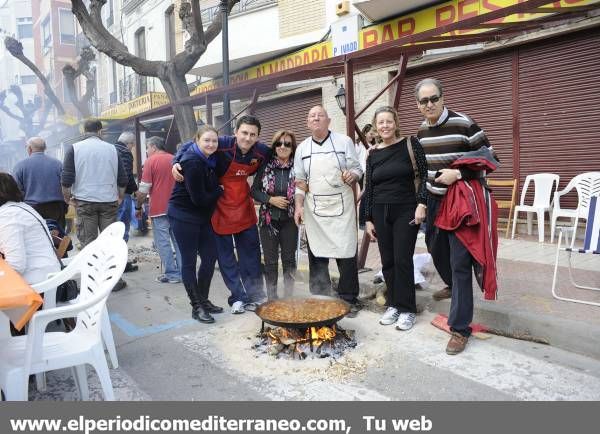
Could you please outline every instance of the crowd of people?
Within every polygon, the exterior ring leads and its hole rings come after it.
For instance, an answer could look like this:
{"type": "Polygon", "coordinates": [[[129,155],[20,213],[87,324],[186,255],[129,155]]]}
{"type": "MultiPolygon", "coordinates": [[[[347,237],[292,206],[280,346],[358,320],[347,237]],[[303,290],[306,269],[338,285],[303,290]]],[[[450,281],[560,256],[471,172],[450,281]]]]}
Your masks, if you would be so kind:
{"type": "MultiPolygon", "coordinates": [[[[241,314],[278,297],[279,263],[283,270],[283,297],[293,296],[300,225],[304,224],[309,262],[309,291],[316,295],[330,295],[332,287],[328,263],[335,258],[340,276],[336,295],[350,304],[351,318],[360,311],[357,259],[357,200],[360,204],[358,219],[373,240],[377,240],[387,289],[386,310],[379,322],[406,332],[416,323],[416,309],[413,258],[419,226],[426,221],[426,243],[436,268],[447,287],[433,294],[434,299],[452,298],[448,321],[452,334],[445,351],[458,355],[467,345],[473,313],[472,268],[483,282],[486,298],[495,298],[495,245],[490,231],[464,231],[464,220],[485,209],[490,215],[476,217],[493,226],[495,206],[477,201],[493,202],[485,187],[485,170],[492,170],[497,163],[485,134],[471,118],[445,107],[442,83],[428,77],[417,84],[415,91],[416,104],[424,118],[416,136],[403,135],[395,107],[378,107],[371,123],[362,129],[365,144],[329,129],[331,120],[323,105],[310,108],[306,123],[311,135],[298,143],[294,131],[279,130],[268,145],[259,141],[261,122],[251,114],[238,118],[233,136],[219,136],[215,127],[204,126],[172,156],[160,136],[146,139],[147,156],[138,186],[134,179],[132,152],[137,137],[125,131],[114,145],[101,139],[102,122],[90,119],[84,123],[85,139],[66,147],[63,163],[44,154],[45,141],[37,136],[27,141],[28,158],[17,164],[12,175],[0,173],[0,254],[32,284],[59,268],[44,219],[51,219],[64,227],[67,203],[76,206],[78,239],[83,248],[118,218],[126,224],[126,242],[133,206],[139,219],[147,197],[155,244],[165,271],[156,278],[160,283],[183,283],[192,308],[193,319],[208,324],[225,309],[210,302],[209,293],[216,262],[229,293],[230,313],[241,314]],[[474,251],[486,245],[489,262],[473,261],[474,251]],[[362,192],[357,195],[356,183],[360,183],[362,192]],[[254,202],[261,204],[257,214],[254,202]]],[[[128,262],[128,272],[138,267],[128,262]]],[[[126,287],[123,280],[114,289],[126,287]]]]}

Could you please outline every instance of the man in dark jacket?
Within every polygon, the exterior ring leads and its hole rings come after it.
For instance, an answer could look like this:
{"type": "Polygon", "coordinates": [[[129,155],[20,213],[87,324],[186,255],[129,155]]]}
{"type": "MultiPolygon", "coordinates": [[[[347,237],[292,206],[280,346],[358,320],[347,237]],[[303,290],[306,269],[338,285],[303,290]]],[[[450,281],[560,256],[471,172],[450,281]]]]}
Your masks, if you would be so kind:
{"type": "MultiPolygon", "coordinates": [[[[115,145],[123,165],[128,178],[128,183],[125,190],[125,195],[122,202],[119,207],[118,212],[118,220],[125,224],[125,229],[124,240],[128,242],[133,204],[132,194],[139,190],[133,174],[133,156],[132,151],[136,144],[134,132],[124,131],[119,137],[115,145]]],[[[135,271],[138,267],[130,262],[128,262],[124,272],[135,271]]]]}

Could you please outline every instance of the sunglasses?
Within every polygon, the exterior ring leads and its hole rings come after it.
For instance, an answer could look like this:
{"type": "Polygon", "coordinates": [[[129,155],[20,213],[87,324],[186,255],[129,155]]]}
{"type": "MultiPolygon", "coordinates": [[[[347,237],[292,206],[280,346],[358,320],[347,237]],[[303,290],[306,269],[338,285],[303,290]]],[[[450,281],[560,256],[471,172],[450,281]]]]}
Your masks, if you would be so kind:
{"type": "Polygon", "coordinates": [[[418,101],[421,106],[427,106],[429,103],[430,102],[435,105],[441,98],[441,96],[435,95],[432,96],[423,98],[418,101]]]}
{"type": "Polygon", "coordinates": [[[280,141],[278,142],[276,142],[272,145],[276,148],[277,147],[284,146],[288,148],[292,148],[292,142],[280,141]]]}

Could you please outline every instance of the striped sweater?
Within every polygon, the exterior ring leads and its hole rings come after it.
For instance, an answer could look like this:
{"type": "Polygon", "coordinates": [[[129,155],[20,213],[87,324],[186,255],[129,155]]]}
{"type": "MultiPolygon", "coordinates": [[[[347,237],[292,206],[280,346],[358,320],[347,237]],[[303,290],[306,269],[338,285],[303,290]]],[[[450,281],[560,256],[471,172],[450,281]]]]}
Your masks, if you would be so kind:
{"type": "MultiPolygon", "coordinates": [[[[449,166],[466,152],[477,150],[482,146],[492,148],[483,130],[468,116],[445,108],[436,125],[429,125],[425,119],[421,125],[417,135],[426,155],[428,170],[427,188],[430,193],[440,196],[445,194],[448,189],[445,185],[434,182],[436,172],[449,166]]],[[[461,170],[464,178],[478,177],[477,173],[466,173],[466,170],[461,170]]]]}

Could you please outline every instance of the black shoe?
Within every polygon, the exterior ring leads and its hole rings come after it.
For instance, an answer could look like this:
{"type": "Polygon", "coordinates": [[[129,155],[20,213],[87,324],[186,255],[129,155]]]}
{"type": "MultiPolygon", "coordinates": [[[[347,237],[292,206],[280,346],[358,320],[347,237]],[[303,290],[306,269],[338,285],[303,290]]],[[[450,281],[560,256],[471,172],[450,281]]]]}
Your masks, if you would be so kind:
{"type": "Polygon", "coordinates": [[[115,285],[112,291],[115,292],[119,291],[123,289],[127,286],[127,284],[124,280],[120,278],[118,282],[115,285]]]}
{"type": "Polygon", "coordinates": [[[358,314],[361,309],[362,309],[362,305],[361,305],[357,302],[355,303],[350,303],[350,311],[346,316],[346,317],[351,318],[355,318],[358,314]]]}
{"type": "Polygon", "coordinates": [[[213,317],[200,305],[197,306],[192,309],[192,318],[200,322],[207,323],[214,323],[215,321],[213,317]]]}
{"type": "Polygon", "coordinates": [[[209,313],[211,314],[215,314],[222,313],[224,309],[221,307],[215,305],[209,300],[207,300],[202,303],[203,308],[209,313]]]}
{"type": "Polygon", "coordinates": [[[126,266],[124,270],[124,272],[130,272],[137,271],[139,267],[132,262],[127,262],[126,266]]]}

